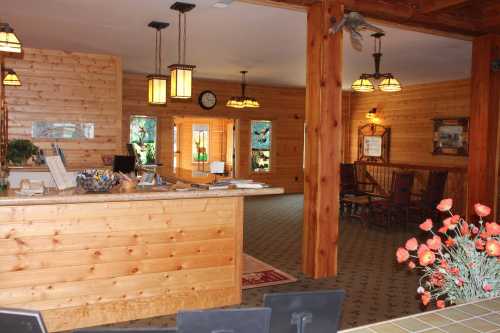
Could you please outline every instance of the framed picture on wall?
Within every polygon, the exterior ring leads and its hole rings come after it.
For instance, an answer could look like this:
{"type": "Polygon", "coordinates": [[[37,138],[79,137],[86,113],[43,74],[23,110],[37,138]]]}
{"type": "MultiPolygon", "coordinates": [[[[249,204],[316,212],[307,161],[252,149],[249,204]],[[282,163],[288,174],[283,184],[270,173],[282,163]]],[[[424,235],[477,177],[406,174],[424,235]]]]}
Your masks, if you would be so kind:
{"type": "Polygon", "coordinates": [[[363,161],[389,163],[390,128],[375,124],[368,124],[358,128],[358,160],[363,161]]]}
{"type": "Polygon", "coordinates": [[[433,150],[433,154],[466,156],[468,155],[469,137],[469,118],[445,118],[433,119],[434,123],[433,150]]]}

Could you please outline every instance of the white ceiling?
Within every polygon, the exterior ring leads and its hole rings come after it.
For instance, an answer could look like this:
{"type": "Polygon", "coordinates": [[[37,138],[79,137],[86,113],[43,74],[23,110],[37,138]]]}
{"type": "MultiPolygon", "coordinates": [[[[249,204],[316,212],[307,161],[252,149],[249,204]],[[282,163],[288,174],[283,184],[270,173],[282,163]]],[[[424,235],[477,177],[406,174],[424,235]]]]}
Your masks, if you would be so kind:
{"type": "MultiPolygon", "coordinates": [[[[115,54],[123,57],[123,66],[126,71],[145,73],[154,70],[154,30],[146,26],[151,20],[168,21],[172,25],[163,32],[166,40],[166,64],[175,63],[177,58],[177,13],[169,9],[174,0],[0,0],[0,21],[9,21],[26,47],[58,49],[72,51],[115,54]]],[[[296,86],[305,86],[306,42],[306,13],[236,2],[224,9],[211,7],[218,0],[189,0],[198,6],[188,14],[188,62],[197,65],[195,76],[215,79],[240,80],[239,70],[250,70],[248,79],[250,83],[296,86]]],[[[382,71],[392,71],[404,85],[470,77],[471,43],[463,41],[385,27],[387,34],[383,41],[382,71]]],[[[362,72],[373,72],[373,62],[371,57],[373,41],[367,32],[363,53],[354,51],[346,37],[344,52],[344,87],[348,88],[353,80],[362,72]]]]}

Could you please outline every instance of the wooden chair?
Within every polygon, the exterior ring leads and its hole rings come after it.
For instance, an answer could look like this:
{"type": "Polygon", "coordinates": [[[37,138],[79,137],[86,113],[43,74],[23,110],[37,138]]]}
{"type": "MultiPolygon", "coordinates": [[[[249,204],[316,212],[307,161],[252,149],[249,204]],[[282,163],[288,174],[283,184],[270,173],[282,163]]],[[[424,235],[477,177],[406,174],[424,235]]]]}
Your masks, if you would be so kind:
{"type": "Polygon", "coordinates": [[[368,195],[374,191],[374,184],[366,182],[360,182],[357,176],[356,165],[352,163],[342,163],[340,169],[341,180],[340,183],[340,198],[341,214],[347,208],[356,210],[355,204],[354,206],[349,202],[345,201],[346,197],[351,197],[364,196],[368,195]]]}
{"type": "Polygon", "coordinates": [[[414,173],[410,172],[393,172],[392,178],[391,191],[389,197],[378,197],[382,199],[372,201],[370,207],[371,215],[373,218],[373,224],[380,225],[388,227],[396,219],[403,219],[406,225],[409,218],[409,212],[411,200],[411,191],[414,180],[414,173]]]}
{"type": "Polygon", "coordinates": [[[425,190],[421,193],[412,195],[418,199],[411,202],[411,211],[414,212],[417,217],[419,222],[428,217],[436,219],[438,217],[436,207],[443,197],[448,174],[448,171],[440,171],[432,170],[429,174],[425,190]]]}

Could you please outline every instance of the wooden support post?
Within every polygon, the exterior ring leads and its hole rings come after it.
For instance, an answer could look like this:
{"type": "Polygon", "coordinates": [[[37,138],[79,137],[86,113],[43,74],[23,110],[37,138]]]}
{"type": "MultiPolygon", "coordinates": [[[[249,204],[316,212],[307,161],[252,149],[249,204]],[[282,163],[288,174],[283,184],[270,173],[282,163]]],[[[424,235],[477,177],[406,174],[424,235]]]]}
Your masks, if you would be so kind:
{"type": "Polygon", "coordinates": [[[469,187],[468,192],[468,201],[469,215],[473,214],[473,205],[478,202],[489,206],[495,211],[488,219],[496,219],[497,215],[498,194],[499,150],[499,125],[500,99],[500,72],[494,72],[492,68],[492,62],[500,57],[500,35],[487,35],[476,38],[473,43],[471,90],[470,149],[468,168],[469,187]]]}
{"type": "Polygon", "coordinates": [[[337,0],[325,0],[310,7],[308,13],[308,31],[306,105],[306,147],[304,203],[303,258],[303,269],[306,274],[316,278],[332,276],[337,275],[337,250],[339,215],[339,192],[342,132],[342,31],[332,36],[328,32],[333,17],[338,21],[343,17],[343,7],[337,0]]]}

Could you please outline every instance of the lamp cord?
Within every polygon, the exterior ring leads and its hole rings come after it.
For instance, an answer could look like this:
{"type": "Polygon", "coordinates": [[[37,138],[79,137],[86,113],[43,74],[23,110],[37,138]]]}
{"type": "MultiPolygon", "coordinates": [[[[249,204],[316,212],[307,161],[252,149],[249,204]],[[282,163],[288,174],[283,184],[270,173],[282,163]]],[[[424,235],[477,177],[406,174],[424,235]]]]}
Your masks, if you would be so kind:
{"type": "Polygon", "coordinates": [[[182,63],[181,62],[181,22],[182,16],[181,11],[179,11],[178,26],[178,64],[182,63]]]}
{"type": "Polygon", "coordinates": [[[184,12],[183,16],[184,18],[184,36],[183,57],[183,63],[186,64],[186,48],[187,30],[187,16],[184,12]]]}

